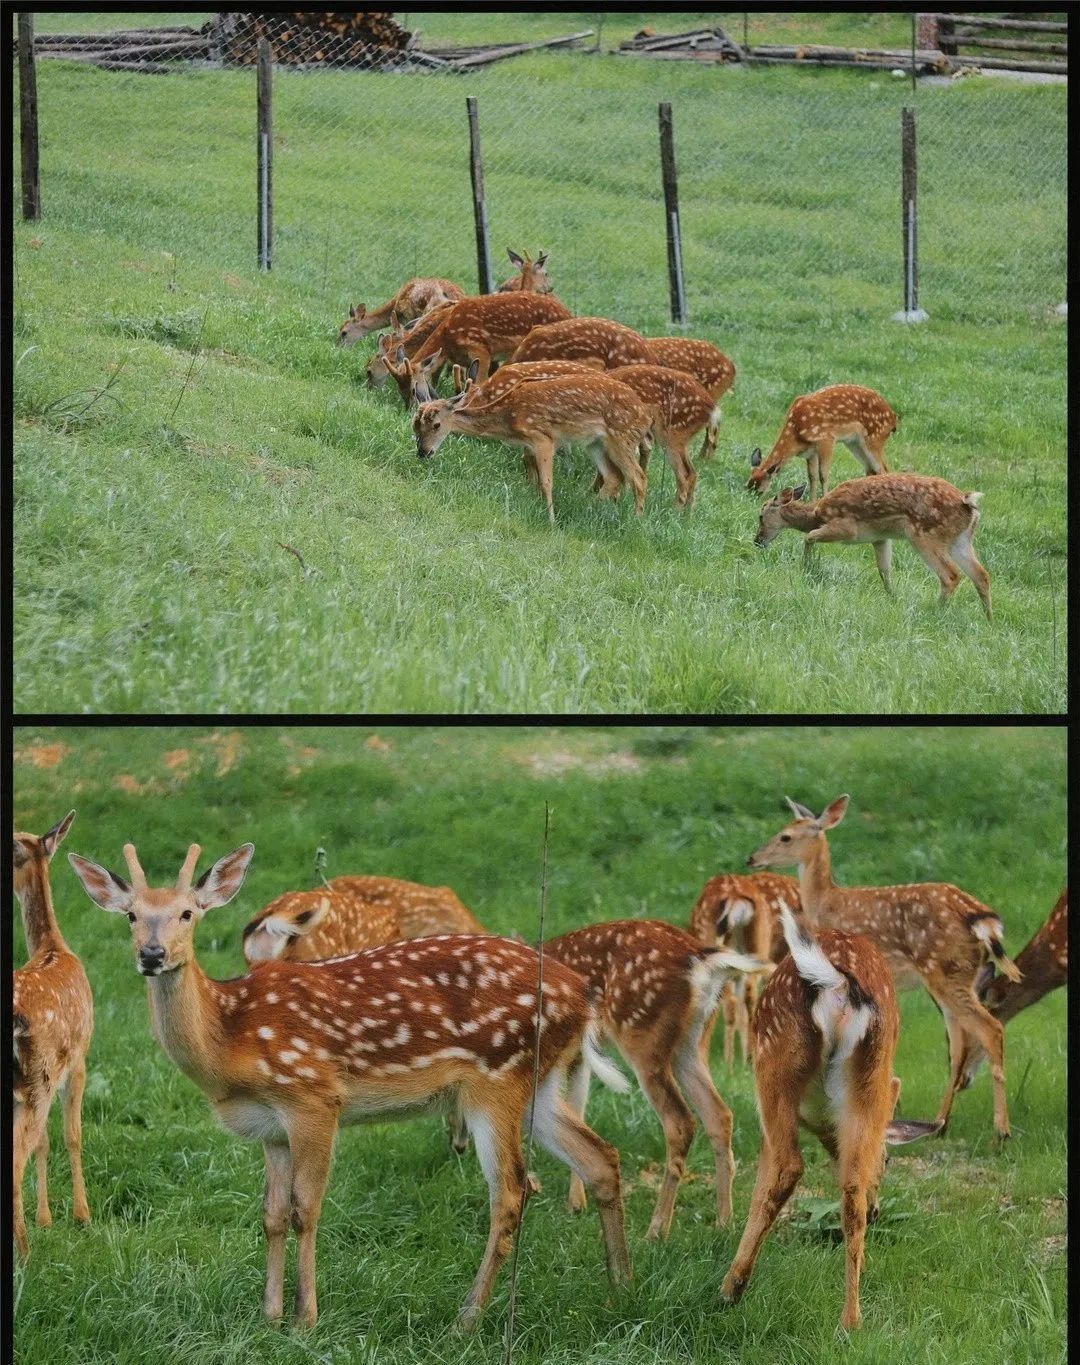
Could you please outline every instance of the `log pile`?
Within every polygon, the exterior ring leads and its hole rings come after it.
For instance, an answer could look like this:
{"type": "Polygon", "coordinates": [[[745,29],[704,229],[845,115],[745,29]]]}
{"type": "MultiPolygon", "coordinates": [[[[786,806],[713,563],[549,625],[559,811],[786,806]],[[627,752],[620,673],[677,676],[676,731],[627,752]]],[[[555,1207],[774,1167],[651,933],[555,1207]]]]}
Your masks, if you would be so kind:
{"type": "Polygon", "coordinates": [[[152,74],[170,71],[172,63],[179,61],[206,60],[211,55],[207,24],[202,30],[184,26],[124,30],[95,34],[37,33],[34,40],[35,54],[40,57],[85,62],[111,70],[128,70],[152,74]]]}
{"type": "Polygon", "coordinates": [[[1055,19],[1023,15],[987,15],[940,13],[930,16],[935,24],[938,45],[951,61],[953,67],[997,69],[1067,75],[1067,22],[1060,16],[1055,19]]]}
{"type": "Polygon", "coordinates": [[[722,28],[715,26],[676,34],[656,34],[652,29],[644,29],[619,45],[618,55],[639,56],[672,60],[689,60],[712,63],[746,60],[743,48],[728,36],[722,28]]]}
{"type": "MultiPolygon", "coordinates": [[[[910,50],[853,49],[811,44],[795,45],[761,45],[748,49],[746,58],[754,64],[777,64],[800,63],[819,66],[911,71],[912,55],[910,50]]],[[[916,74],[948,74],[951,68],[948,58],[939,49],[915,50],[914,57],[916,74]]]]}
{"type": "Polygon", "coordinates": [[[275,63],[294,65],[313,64],[358,67],[395,65],[406,59],[412,36],[395,22],[390,12],[360,11],[278,11],[269,13],[235,12],[220,14],[215,22],[216,42],[223,60],[231,64],[251,64],[256,61],[259,38],[269,39],[275,63]]]}

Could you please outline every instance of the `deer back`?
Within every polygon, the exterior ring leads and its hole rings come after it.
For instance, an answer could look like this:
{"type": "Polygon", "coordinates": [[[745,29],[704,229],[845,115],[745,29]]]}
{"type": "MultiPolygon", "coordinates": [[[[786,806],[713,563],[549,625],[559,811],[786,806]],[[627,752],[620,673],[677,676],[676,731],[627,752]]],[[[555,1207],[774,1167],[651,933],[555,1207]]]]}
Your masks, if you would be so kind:
{"type": "Polygon", "coordinates": [[[780,905],[783,900],[797,915],[802,912],[798,881],[791,877],[769,872],[760,872],[748,875],[725,873],[712,878],[705,884],[691,912],[690,931],[701,943],[718,946],[746,944],[746,949],[776,963],[787,954],[780,918],[780,905]]]}
{"type": "Polygon", "coordinates": [[[651,425],[651,414],[635,393],[603,372],[583,372],[579,374],[518,384],[494,403],[482,403],[478,391],[457,409],[457,419],[462,430],[526,441],[536,438],[560,439],[560,432],[569,440],[574,436],[623,435],[637,443],[651,425]]]}
{"type": "Polygon", "coordinates": [[[835,436],[840,438],[860,434],[873,438],[891,433],[897,425],[896,413],[875,390],[856,385],[840,384],[829,386],[794,400],[789,409],[787,421],[802,440],[812,442],[822,437],[835,436]]]}
{"type": "Polygon", "coordinates": [[[814,506],[823,524],[836,519],[850,519],[862,525],[894,530],[896,534],[906,534],[909,529],[937,536],[949,543],[979,520],[980,495],[964,493],[949,482],[935,477],[910,474],[879,474],[845,481],[817,500],[814,506]]]}
{"type": "Polygon", "coordinates": [[[633,389],[655,415],[656,424],[664,430],[695,433],[708,423],[713,413],[714,401],[692,375],[684,371],[653,364],[632,364],[607,371],[611,377],[633,389]]]}
{"type": "Polygon", "coordinates": [[[592,357],[600,358],[607,370],[633,364],[652,364],[653,358],[646,339],[630,328],[608,319],[593,317],[567,319],[539,325],[525,337],[511,358],[512,362],[556,359],[581,360],[592,357]]]}
{"type": "MultiPolygon", "coordinates": [[[[571,313],[562,302],[553,296],[518,291],[468,298],[455,305],[443,322],[441,330],[450,344],[466,352],[472,344],[484,345],[491,349],[516,345],[536,325],[570,319],[571,313]]],[[[435,337],[430,337],[427,344],[431,345],[435,337]]]]}
{"type": "Polygon", "coordinates": [[[719,349],[710,343],[692,338],[664,337],[647,339],[654,363],[692,374],[715,401],[732,387],[735,377],[735,366],[719,349]]]}

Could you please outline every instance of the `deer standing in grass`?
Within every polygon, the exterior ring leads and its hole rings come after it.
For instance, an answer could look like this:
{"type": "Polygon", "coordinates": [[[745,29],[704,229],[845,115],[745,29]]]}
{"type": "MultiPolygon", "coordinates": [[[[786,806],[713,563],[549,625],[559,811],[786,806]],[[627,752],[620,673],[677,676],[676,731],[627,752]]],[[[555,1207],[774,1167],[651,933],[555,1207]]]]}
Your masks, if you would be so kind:
{"type": "Polygon", "coordinates": [[[419,458],[431,458],[447,436],[454,432],[499,440],[524,447],[536,470],[537,482],[551,519],[554,523],[552,484],[555,445],[576,439],[603,446],[593,454],[604,481],[600,496],[617,498],[625,483],[632,489],[637,515],[642,513],[647,481],[635,454],[651,427],[650,415],[635,393],[603,373],[580,373],[557,379],[522,382],[492,401],[485,400],[483,383],[450,399],[423,404],[412,420],[419,458]]]}
{"type": "Polygon", "coordinates": [[[456,304],[410,358],[418,366],[440,350],[445,363],[461,365],[466,371],[473,361],[477,361],[479,382],[483,382],[488,376],[493,362],[508,359],[530,330],[537,325],[571,318],[570,310],[553,295],[517,291],[467,298],[456,304]]]}
{"type": "MultiPolygon", "coordinates": [[[[716,347],[710,343],[696,339],[680,337],[650,338],[646,339],[653,364],[686,372],[692,375],[717,403],[733,385],[736,373],[734,364],[716,347]]],[[[707,449],[703,447],[702,458],[710,458],[715,449],[715,442],[707,449]]]]}
{"type": "Polygon", "coordinates": [[[547,295],[554,290],[546,271],[546,263],[549,257],[549,252],[540,251],[534,262],[527,252],[521,255],[508,248],[507,253],[510,260],[518,272],[500,285],[497,292],[533,292],[547,295]]]}
{"type": "Polygon", "coordinates": [[[751,455],[752,470],[747,487],[756,492],[764,492],[774,476],[789,459],[798,454],[806,458],[811,492],[817,483],[819,494],[827,492],[829,472],[835,443],[839,441],[847,445],[869,474],[888,473],[883,447],[897,425],[897,416],[887,402],[872,389],[854,385],[833,385],[795,399],[789,407],[783,427],[769,455],[763,461],[760,448],[756,448],[751,455]]]}
{"type": "Polygon", "coordinates": [[[37,1160],[37,1225],[48,1228],[52,1222],[47,1193],[48,1115],[57,1091],[61,1091],[65,1142],[72,1174],[72,1211],[75,1222],[88,1223],[91,1217],[83,1179],[81,1109],[86,1077],[86,1057],[93,1030],[93,999],[82,961],[68,948],[56,920],[51,897],[49,863],[74,818],[74,810],[43,836],[15,832],[13,855],[14,892],[19,901],[29,958],[13,975],[13,1231],[19,1255],[29,1254],[22,1195],[25,1168],[32,1152],[37,1160]]]}
{"type": "Polygon", "coordinates": [[[464,291],[451,281],[439,278],[416,277],[407,281],[387,303],[368,312],[362,303],[350,307],[348,319],[339,328],[337,345],[343,347],[351,346],[371,332],[386,326],[394,313],[401,322],[408,322],[421,317],[441,305],[458,301],[466,297],[464,291]]]}
{"type": "MultiPolygon", "coordinates": [[[[721,874],[710,879],[702,890],[691,912],[689,928],[695,938],[711,947],[728,948],[775,965],[787,954],[787,947],[780,920],[780,903],[784,901],[799,914],[801,910],[798,883],[794,878],[766,872],[751,875],[721,874]]],[[[738,975],[725,985],[721,999],[725,1027],[723,1051],[725,1064],[730,1068],[734,1063],[734,1042],[739,1038],[744,1064],[750,1060],[750,1022],[758,996],[758,978],[756,974],[738,975]]]]}
{"type": "Polygon", "coordinates": [[[604,368],[611,370],[626,365],[655,363],[649,344],[641,335],[632,329],[609,319],[594,317],[575,318],[568,315],[565,319],[539,322],[521,341],[510,360],[517,362],[563,359],[581,361],[595,358],[602,361],[604,368]]]}
{"type": "Polygon", "coordinates": [[[720,1293],[731,1303],[740,1299],[768,1231],[796,1187],[803,1171],[798,1127],[814,1132],[830,1157],[841,1192],[841,1220],[846,1252],[845,1297],[840,1323],[847,1330],[855,1329],[860,1323],[859,1283],[864,1257],[865,1227],[878,1216],[878,1190],[884,1169],[885,1144],[905,1143],[938,1131],[940,1124],[892,1119],[901,1084],[891,1073],[900,1024],[890,969],[882,953],[866,937],[831,931],[812,931],[803,916],[795,917],[785,904],[780,914],[790,954],[779,964],[763,990],[752,1024],[754,1071],[762,1137],[757,1176],[746,1227],[720,1293]]]}
{"type": "Polygon", "coordinates": [[[804,556],[808,560],[814,544],[826,542],[871,543],[883,586],[891,592],[892,540],[906,539],[940,580],[939,601],[949,601],[964,575],[975,585],[988,619],[992,619],[990,576],[973,551],[973,538],[980,519],[981,492],[964,493],[943,479],[909,474],[892,474],[849,480],[814,502],[801,501],[807,486],[782,491],[762,506],[754,545],[764,549],[783,529],[796,529],[805,533],[804,556]]]}
{"type": "Polygon", "coordinates": [[[401,368],[396,358],[399,347],[403,349],[407,357],[411,358],[449,314],[454,305],[446,304],[433,309],[421,318],[411,323],[402,324],[395,314],[391,318],[389,331],[379,336],[376,350],[366,365],[366,386],[373,389],[382,387],[388,378],[394,377],[402,397],[408,407],[411,373],[409,383],[404,385],[396,372],[401,368]]]}
{"type": "Polygon", "coordinates": [[[923,984],[939,1008],[947,1026],[951,1077],[937,1117],[944,1133],[957,1089],[961,1088],[968,1056],[974,1047],[983,1049],[989,1058],[994,1092],[994,1128],[999,1141],[1009,1137],[1005,1082],[1003,1025],[978,1001],[974,988],[982,967],[990,959],[1013,981],[1021,975],[1002,947],[1003,925],[999,914],[950,883],[929,883],[865,887],[840,887],[832,880],[827,832],[842,821],[850,799],[844,794],[829,804],[819,816],[798,803],[787,800],[796,819],[748,858],[750,867],[798,867],[802,909],[815,926],[868,936],[886,956],[900,990],[923,984]]]}
{"type": "Polygon", "coordinates": [[[271,1320],[282,1317],[286,1233],[291,1219],[299,1243],[295,1317],[305,1327],[316,1322],[315,1237],[338,1124],[412,1117],[437,1111],[459,1096],[490,1191],[490,1234],[482,1263],[458,1319],[463,1329],[474,1326],[510,1247],[527,1190],[520,1131],[532,1091],[534,1052],[538,1050],[534,1132],[539,1143],[587,1180],[597,1201],[609,1273],[616,1283],[631,1275],[622,1219],[618,1154],[578,1119],[560,1092],[567,1070],[583,1049],[608,1083],[625,1089],[625,1077],[596,1049],[594,1021],[581,978],[552,962],[543,975],[542,1002],[537,1000],[538,960],[535,951],[509,939],[454,934],[399,943],[324,962],[264,961],[243,978],[217,982],[201,972],[193,947],[194,928],[208,910],[228,903],[239,891],[254,850],[249,843],[220,859],[194,881],[200,846],[191,845],[174,886],[150,889],[132,844],[124,847],[130,882],[86,859],[70,854],[71,864],[94,903],[129,919],[137,968],[145,978],[154,1033],[169,1058],[205,1092],[216,1117],[238,1137],[263,1144],[267,1172],[263,1219],[268,1248],[264,1310],[271,1320]]]}
{"type": "MultiPolygon", "coordinates": [[[[705,947],[685,932],[658,920],[624,920],[580,928],[545,943],[545,962],[553,959],[581,975],[593,991],[602,1027],[635,1073],[645,1095],[663,1127],[666,1151],[665,1174],[646,1237],[666,1238],[670,1232],[678,1189],[695,1129],[694,1110],[701,1119],[715,1158],[717,1225],[727,1224],[731,1215],[731,1188],[735,1165],[731,1149],[732,1113],[715,1089],[708,1067],[707,1032],[716,1012],[722,985],[735,974],[759,970],[763,964],[741,954],[705,947]]],[[[570,1075],[570,1103],[583,1119],[590,1081],[589,1061],[583,1057],[570,1075]]],[[[576,1212],[585,1207],[585,1189],[579,1178],[572,1176],[568,1206],[576,1212]]]]}
{"type": "MultiPolygon", "coordinates": [[[[676,483],[675,505],[680,508],[693,506],[697,475],[689,454],[689,444],[703,428],[707,429],[703,450],[715,441],[720,415],[719,406],[691,375],[683,371],[650,364],[634,364],[607,371],[610,377],[632,389],[646,406],[651,418],[651,435],[662,447],[674,474],[676,483]]],[[[647,447],[638,453],[643,471],[647,469],[649,451],[647,447]]],[[[595,487],[598,491],[604,481],[598,472],[595,487]]]]}

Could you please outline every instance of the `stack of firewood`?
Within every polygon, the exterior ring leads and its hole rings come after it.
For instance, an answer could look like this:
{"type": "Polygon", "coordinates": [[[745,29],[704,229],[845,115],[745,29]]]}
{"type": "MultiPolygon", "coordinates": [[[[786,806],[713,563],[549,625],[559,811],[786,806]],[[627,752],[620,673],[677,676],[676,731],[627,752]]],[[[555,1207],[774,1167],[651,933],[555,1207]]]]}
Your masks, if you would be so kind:
{"type": "Polygon", "coordinates": [[[249,64],[256,60],[258,39],[266,37],[270,42],[275,62],[288,64],[323,64],[357,66],[380,65],[394,60],[394,54],[404,53],[412,36],[395,22],[390,12],[356,11],[282,11],[273,13],[234,12],[218,16],[218,33],[222,58],[232,63],[249,64]]]}

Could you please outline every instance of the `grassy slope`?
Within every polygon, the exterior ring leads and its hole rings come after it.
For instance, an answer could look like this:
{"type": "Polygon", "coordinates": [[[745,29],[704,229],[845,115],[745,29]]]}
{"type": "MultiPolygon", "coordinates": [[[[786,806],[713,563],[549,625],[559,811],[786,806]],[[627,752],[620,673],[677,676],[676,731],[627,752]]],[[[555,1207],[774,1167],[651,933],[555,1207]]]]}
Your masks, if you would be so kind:
{"type": "MultiPolygon", "coordinates": [[[[621,60],[536,56],[468,78],[481,99],[493,244],[548,245],[557,288],[578,313],[605,312],[652,332],[666,331],[663,240],[655,163],[655,99],[672,96],[677,112],[687,275],[694,332],[719,342],[739,365],[714,466],[703,468],[695,513],[676,516],[670,471],[657,459],[645,518],[593,503],[582,451],[560,461],[555,532],[505,447],[452,440],[431,466],[418,466],[398,401],[360,389],[365,351],[336,352],[328,343],[349,299],[380,297],[417,268],[472,280],[470,211],[463,177],[460,81],[333,74],[277,80],[277,247],[270,280],[252,270],[250,75],[213,72],[155,81],[42,64],[44,224],[16,232],[18,704],[22,709],[523,710],[1056,710],[1064,707],[1064,328],[1010,302],[1011,271],[1046,270],[1059,253],[1060,185],[1038,172],[1064,120],[1060,90],[919,90],[924,195],[923,286],[933,322],[915,330],[895,327],[895,127],[903,90],[857,73],[713,72],[621,60]],[[986,493],[978,548],[994,579],[998,620],[988,629],[968,583],[944,612],[923,564],[901,546],[893,601],[881,594],[869,550],[832,546],[807,578],[793,535],[761,554],[753,549],[754,503],[741,490],[750,448],[771,441],[790,396],[841,378],[872,383],[902,414],[891,460],[986,493]],[[279,540],[296,546],[318,573],[305,582],[279,540]],[[85,403],[112,376],[110,395],[85,403]]],[[[857,471],[841,451],[836,476],[857,471]]]]}
{"type": "MultiPolygon", "coordinates": [[[[327,846],[332,871],[369,870],[451,884],[492,929],[534,933],[543,802],[553,805],[547,930],[616,916],[657,915],[682,924],[705,877],[741,862],[783,820],[779,792],[821,805],[843,785],[854,793],[851,813],[832,838],[836,874],[846,882],[949,877],[1002,910],[1014,951],[1046,915],[1065,875],[1064,734],[1049,730],[822,731],[812,739],[782,731],[383,730],[378,744],[365,731],[84,730],[17,734],[16,823],[39,832],[75,803],[70,849],[115,865],[122,841],[134,837],[153,881],[169,875],[192,837],[214,855],[251,836],[258,852],[238,903],[212,915],[198,933],[200,960],[218,977],[240,970],[239,931],[247,916],[284,887],[308,885],[314,845],[327,846]]],[[[453,1160],[438,1122],[350,1130],[342,1136],[319,1236],[320,1327],[304,1341],[262,1323],[261,1157],[214,1125],[201,1097],[153,1045],[123,922],[94,910],[60,857],[54,878],[58,914],[71,943],[84,957],[95,989],[97,1021],[86,1107],[86,1169],[95,1222],[75,1230],[62,1147],[54,1130],[52,1230],[32,1230],[33,1258],[15,1280],[17,1358],[25,1365],[75,1359],[127,1362],[486,1361],[496,1359],[507,1313],[504,1275],[476,1341],[461,1345],[445,1335],[484,1245],[486,1200],[474,1159],[453,1160]]],[[[530,1206],[520,1268],[517,1361],[567,1365],[572,1361],[886,1362],[958,1361],[1013,1360],[1064,1360],[1065,998],[1058,992],[1010,1025],[1007,1063],[1014,1142],[1002,1153],[990,1148],[991,1092],[986,1071],[958,1101],[949,1138],[899,1151],[886,1172],[887,1219],[868,1234],[863,1333],[848,1344],[837,1337],[843,1252],[785,1219],[773,1233],[742,1306],[723,1312],[716,1295],[748,1208],[758,1142],[750,1075],[715,1073],[736,1117],[735,1225],[719,1233],[710,1226],[711,1160],[699,1136],[668,1245],[643,1243],[662,1149],[659,1127],[639,1094],[618,1098],[596,1087],[589,1117],[621,1149],[636,1282],[618,1302],[605,1287],[595,1213],[574,1221],[563,1212],[565,1173],[540,1153],[532,1161],[546,1188],[530,1206]]],[[[933,1114],[945,1082],[941,1020],[925,995],[905,994],[898,1066],[904,1115],[933,1114]]],[[[802,1197],[833,1196],[827,1164],[810,1143],[802,1197]]]]}

